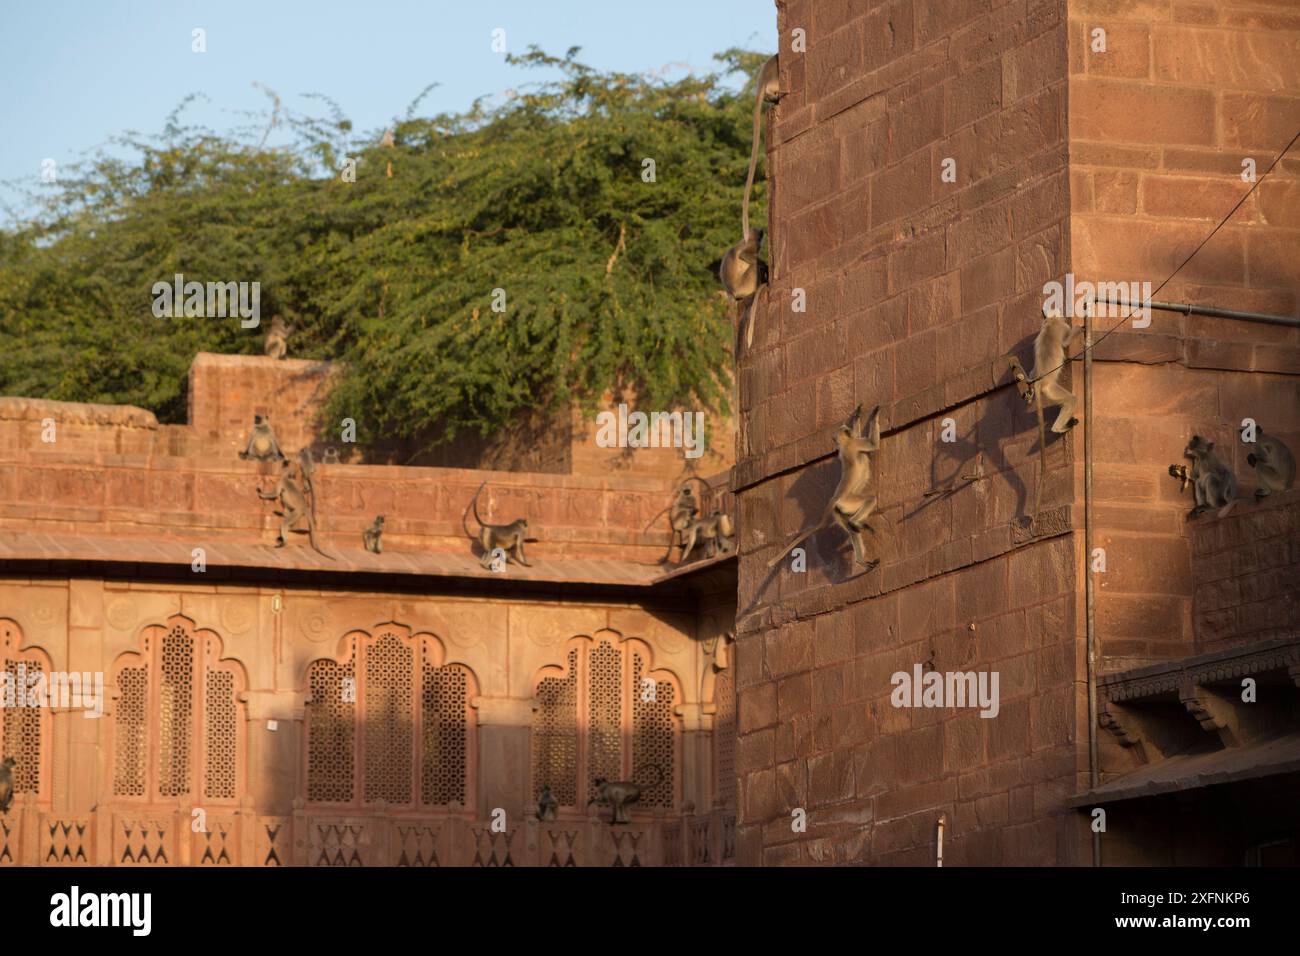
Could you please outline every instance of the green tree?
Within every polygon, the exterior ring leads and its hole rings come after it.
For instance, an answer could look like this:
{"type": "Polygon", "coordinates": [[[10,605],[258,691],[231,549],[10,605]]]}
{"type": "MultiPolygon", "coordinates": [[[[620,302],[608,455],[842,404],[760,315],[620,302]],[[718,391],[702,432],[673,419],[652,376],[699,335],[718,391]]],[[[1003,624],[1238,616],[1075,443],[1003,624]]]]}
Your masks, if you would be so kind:
{"type": "Polygon", "coordinates": [[[263,322],[279,312],[296,325],[292,355],[345,361],[327,414],[357,420],[360,441],[403,440],[416,449],[429,449],[469,429],[484,435],[506,427],[525,410],[553,411],[573,402],[594,403],[606,389],[634,388],[644,408],[689,407],[729,414],[731,325],[714,274],[720,254],[738,238],[740,200],[749,148],[751,95],[725,87],[726,74],[755,71],[763,56],[734,50],[719,55],[723,73],[665,81],[645,76],[596,72],[578,61],[576,48],[560,59],[533,49],[513,62],[558,69],[561,79],[474,106],[463,114],[416,117],[420,96],[394,125],[391,148],[376,134],[361,137],[332,102],[320,96],[324,114],[295,114],[279,104],[247,129],[223,134],[180,124],[183,101],[155,140],[122,137],[129,159],[98,156],[43,198],[39,220],[0,232],[0,392],[64,400],[134,404],[153,410],[165,421],[183,421],[186,372],[195,352],[260,353],[265,326],[246,331],[236,318],[155,318],[151,286],[182,272],[187,280],[260,282],[263,322]],[[272,125],[292,134],[292,146],[270,149],[262,146],[272,125]],[[338,175],[345,158],[356,159],[355,183],[338,175]],[[654,161],[655,182],[644,182],[645,159],[654,161]]]}

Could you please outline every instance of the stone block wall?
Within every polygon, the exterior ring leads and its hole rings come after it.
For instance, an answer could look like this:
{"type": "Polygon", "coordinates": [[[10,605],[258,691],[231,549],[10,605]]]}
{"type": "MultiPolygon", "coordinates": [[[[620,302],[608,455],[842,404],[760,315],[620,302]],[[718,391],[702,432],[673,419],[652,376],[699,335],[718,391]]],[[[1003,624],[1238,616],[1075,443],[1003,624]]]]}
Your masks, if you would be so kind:
{"type": "MultiPolygon", "coordinates": [[[[314,661],[348,658],[350,644],[392,631],[407,645],[413,634],[441,666],[455,666],[470,674],[467,802],[457,806],[396,805],[363,794],[360,780],[420,770],[374,739],[383,765],[358,775],[354,800],[335,803],[306,800],[305,813],[321,824],[354,828],[365,865],[398,862],[398,849],[389,851],[371,835],[395,828],[457,824],[483,830],[497,807],[505,811],[510,833],[521,832],[536,810],[533,728],[539,695],[539,680],[565,672],[572,647],[604,644],[628,654],[639,653],[659,695],[671,694],[672,751],[661,746],[653,755],[665,762],[672,805],[637,809],[634,820],[657,824],[735,807],[718,785],[710,714],[735,705],[724,698],[732,684],[704,684],[702,640],[716,636],[717,621],[697,621],[690,602],[672,598],[582,600],[498,593],[348,591],[267,583],[249,586],[85,577],[0,577],[0,665],[12,671],[15,658],[38,662],[46,672],[101,674],[109,693],[100,719],[87,719],[78,706],[40,710],[32,723],[5,721],[0,744],[38,765],[39,790],[18,795],[27,848],[2,862],[49,863],[35,845],[38,818],[87,820],[98,812],[101,830],[85,839],[86,862],[122,864],[124,845],[134,844],[121,821],[155,820],[167,822],[168,840],[188,834],[192,808],[203,809],[215,825],[270,818],[291,825],[298,848],[318,835],[303,815],[306,798],[308,675],[314,661]],[[176,628],[217,644],[198,668],[218,666],[237,675],[227,716],[237,732],[231,738],[210,734],[185,697],[170,730],[191,742],[191,766],[206,766],[213,747],[234,749],[232,790],[214,795],[192,783],[177,796],[124,794],[115,788],[125,752],[114,745],[121,712],[140,705],[135,694],[114,668],[159,666],[145,642],[151,633],[176,628]]],[[[373,660],[387,669],[391,697],[365,695],[363,682],[357,707],[396,708],[391,733],[410,733],[399,703],[420,708],[408,691],[420,672],[401,669],[400,659],[373,660]]],[[[584,830],[588,841],[610,828],[578,807],[561,813],[569,829],[584,830]]],[[[624,746],[641,747],[645,729],[630,702],[624,706],[624,746]]],[[[621,693],[630,701],[644,692],[629,666],[623,671],[621,693]]],[[[200,679],[178,681],[206,703],[219,698],[200,679]]],[[[161,761],[158,735],[165,732],[152,719],[143,722],[152,741],[151,761],[161,761]]],[[[722,818],[698,820],[706,838],[722,841],[722,818]]],[[[535,845],[514,845],[520,862],[546,863],[535,845]]],[[[173,844],[166,862],[199,864],[200,851],[181,855],[173,844]]],[[[321,864],[281,845],[281,861],[321,864]]],[[[658,844],[641,846],[643,863],[661,862],[658,844]]],[[[242,863],[263,865],[266,849],[253,860],[253,844],[244,845],[242,863]]],[[[713,849],[703,848],[711,862],[724,862],[721,842],[713,849]]],[[[443,861],[469,865],[473,850],[443,861]]],[[[0,836],[0,845],[19,831],[18,821],[0,836]]]]}
{"type": "MultiPolygon", "coordinates": [[[[1087,786],[1086,663],[1084,637],[1083,429],[1049,439],[1039,518],[1026,528],[1038,484],[1035,418],[1007,389],[1002,354],[1028,355],[1049,280],[1162,282],[1246,192],[1242,160],[1263,171],[1300,127],[1294,54],[1300,21],[1289,3],[1088,0],[835,3],[778,2],[784,98],[768,120],[772,277],[753,349],[740,358],[742,434],[736,473],[743,532],[738,615],[742,862],[933,862],[938,817],[946,816],[949,862],[1087,863],[1089,835],[1066,798],[1087,786]],[[790,535],[819,516],[837,477],[832,432],[857,404],[882,406],[883,445],[875,460],[879,569],[858,574],[834,530],[807,543],[807,571],[765,565],[790,535]],[[937,672],[999,670],[1005,707],[994,719],[957,708],[901,709],[890,704],[890,676],[918,665],[937,672]],[[791,829],[791,810],[807,809],[808,830],[791,829]],[[1095,28],[1106,30],[1107,53],[1090,50],[1095,28]],[[807,53],[790,49],[794,29],[806,30],[807,53]],[[808,311],[791,308],[802,289],[808,311]]],[[[1198,548],[1231,549],[1209,515],[1189,525],[1190,499],[1167,473],[1194,432],[1214,439],[1249,497],[1255,487],[1237,431],[1246,417],[1300,448],[1297,330],[1158,312],[1146,330],[1098,317],[1093,386],[1094,532],[1106,564],[1095,573],[1100,668],[1114,671],[1200,652],[1226,614],[1231,582],[1204,595],[1198,548]]],[[[1300,157],[1292,154],[1156,298],[1293,315],[1300,299],[1294,195],[1300,157]]],[[[1248,586],[1266,621],[1289,612],[1296,588],[1271,574],[1248,586]]],[[[1278,560],[1287,520],[1243,501],[1234,520],[1266,533],[1267,560],[1278,560]]],[[[1082,401],[1083,369],[1075,363],[1064,379],[1082,401]]],[[[1257,550],[1220,561],[1259,562],[1257,550]]]]}
{"type": "Polygon", "coordinates": [[[1198,521],[1190,534],[1193,555],[1191,573],[1194,590],[1192,613],[1198,654],[1249,642],[1286,637],[1300,631],[1300,489],[1289,492],[1268,497],[1257,506],[1239,507],[1223,519],[1198,521]]]}
{"type": "MultiPolygon", "coordinates": [[[[1251,189],[1242,172],[1262,176],[1300,127],[1300,11],[1292,4],[1239,0],[1118,4],[1095,0],[1069,0],[1070,267],[1079,280],[1161,283],[1201,246],[1155,299],[1295,316],[1300,291],[1300,157],[1293,147],[1207,243],[1215,227],[1251,189]]],[[[1300,450],[1300,329],[1154,311],[1148,328],[1136,330],[1120,313],[1097,319],[1098,335],[1117,329],[1098,344],[1094,404],[1097,541],[1107,552],[1108,573],[1099,576],[1097,609],[1103,669],[1120,670],[1212,648],[1219,637],[1236,636],[1235,611],[1225,605],[1229,583],[1205,589],[1204,540],[1253,520],[1248,499],[1224,525],[1211,514],[1187,523],[1191,500],[1166,473],[1194,433],[1211,438],[1249,500],[1256,485],[1238,431],[1246,418],[1300,450]]]]}
{"type": "Polygon", "coordinates": [[[1074,536],[1078,434],[1050,438],[1039,520],[1027,526],[1038,488],[1038,439],[1034,415],[1004,383],[1003,353],[1026,350],[1038,328],[1042,283],[1061,276],[1068,261],[1065,20],[1063,3],[903,3],[866,4],[779,3],[784,98],[769,123],[773,277],[755,346],[741,361],[742,440],[738,479],[743,534],[739,600],[740,860],[756,864],[859,862],[934,865],[937,821],[946,816],[945,860],[952,863],[1079,863],[1085,834],[1063,799],[1082,780],[1080,694],[1084,673],[1077,580],[1082,544],[1074,536]],[[807,543],[807,572],[765,566],[789,535],[818,516],[837,478],[832,432],[858,404],[882,407],[883,444],[873,466],[879,503],[872,546],[883,563],[866,574],[852,566],[841,531],[828,531],[807,543]],[[929,671],[998,673],[1002,705],[992,718],[968,707],[902,708],[891,704],[894,674],[929,671]],[[786,52],[796,27],[807,29],[807,55],[786,52]],[[806,314],[789,307],[797,288],[807,290],[806,314]],[[806,832],[791,826],[793,810],[807,812],[806,832]]]}

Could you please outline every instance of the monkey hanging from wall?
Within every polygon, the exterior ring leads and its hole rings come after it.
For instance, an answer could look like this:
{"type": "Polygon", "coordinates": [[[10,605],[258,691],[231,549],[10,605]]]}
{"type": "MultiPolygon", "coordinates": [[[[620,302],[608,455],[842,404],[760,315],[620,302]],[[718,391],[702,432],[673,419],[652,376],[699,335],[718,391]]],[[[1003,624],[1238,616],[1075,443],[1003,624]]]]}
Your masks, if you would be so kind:
{"type": "Polygon", "coordinates": [[[768,264],[761,258],[760,251],[765,233],[763,229],[747,229],[743,234],[742,240],[725,252],[719,268],[719,279],[728,296],[738,305],[738,322],[746,325],[746,347],[752,345],[756,298],[761,288],[767,284],[769,276],[768,264]]]}
{"type": "Polygon", "coordinates": [[[272,319],[270,328],[264,342],[264,354],[276,360],[284,359],[287,354],[287,340],[294,330],[292,326],[287,326],[279,315],[275,315],[272,319]]]}
{"type": "Polygon", "coordinates": [[[1056,310],[1044,307],[1043,320],[1034,343],[1034,367],[1031,375],[1032,393],[1041,415],[1043,406],[1060,406],[1061,410],[1051,428],[1054,433],[1063,434],[1077,423],[1074,413],[1077,403],[1075,396],[1058,381],[1069,362],[1068,349],[1084,335],[1084,326],[1074,326],[1056,310]]]}
{"type": "Polygon", "coordinates": [[[263,461],[284,460],[285,456],[281,450],[268,420],[263,416],[259,414],[254,416],[254,425],[246,449],[238,455],[241,459],[263,461]]]}
{"type": "Polygon", "coordinates": [[[5,757],[0,764],[0,813],[7,815],[14,796],[13,767],[17,764],[14,757],[5,757]]]}
{"type": "MultiPolygon", "coordinates": [[[[606,805],[612,808],[611,825],[629,824],[628,808],[639,801],[644,792],[655,788],[665,779],[663,769],[657,765],[650,764],[645,767],[652,770],[657,774],[654,782],[644,786],[631,781],[608,781],[604,778],[594,778],[593,783],[594,794],[587,804],[588,809],[594,804],[606,805]]],[[[644,768],[639,768],[632,774],[635,778],[639,770],[644,768]]]]}
{"type": "Polygon", "coordinates": [[[1296,461],[1290,449],[1276,437],[1265,435],[1262,427],[1256,426],[1255,450],[1247,456],[1247,463],[1255,470],[1257,483],[1255,495],[1257,501],[1272,494],[1284,492],[1293,488],[1296,475],[1296,461]]]}
{"type": "Polygon", "coordinates": [[[1036,411],[1039,439],[1039,469],[1032,520],[1036,521],[1040,510],[1042,490],[1046,480],[1046,434],[1044,412],[1044,396],[1048,406],[1058,405],[1062,407],[1051,429],[1055,433],[1063,433],[1078,423],[1073,413],[1077,403],[1075,396],[1058,381],[1069,361],[1068,350],[1084,333],[1084,327],[1075,327],[1061,316],[1059,310],[1044,306],[1043,319],[1034,343],[1034,362],[1032,374],[1027,375],[1015,355],[1004,356],[1010,366],[1015,384],[1022,400],[1036,411]]]}
{"type": "Polygon", "coordinates": [[[880,443],[879,416],[881,406],[876,406],[863,425],[861,417],[862,409],[860,404],[835,435],[841,469],[840,479],[822,515],[815,523],[800,531],[782,551],[767,566],[772,569],[798,545],[834,522],[847,533],[853,548],[855,563],[870,571],[879,564],[879,559],[867,560],[864,531],[876,532],[868,520],[877,505],[877,496],[868,494],[867,487],[871,477],[870,455],[878,450],[880,443]]]}
{"type": "Polygon", "coordinates": [[[375,554],[382,554],[382,535],[385,519],[383,515],[377,515],[370,528],[363,530],[363,543],[366,550],[375,554]]]}
{"type": "Polygon", "coordinates": [[[717,674],[727,669],[730,665],[729,645],[735,642],[734,630],[705,639],[702,643],[703,670],[701,674],[699,699],[706,707],[705,713],[716,712],[715,690],[717,674]]]}
{"type": "Polygon", "coordinates": [[[492,569],[494,553],[500,551],[505,555],[506,562],[510,561],[510,552],[514,550],[514,560],[522,566],[531,567],[524,557],[524,542],[535,542],[540,539],[527,536],[528,530],[527,520],[522,518],[505,525],[496,525],[485,523],[481,518],[477,510],[477,502],[486,482],[482,482],[475,494],[471,506],[475,518],[480,527],[478,535],[470,533],[463,514],[463,527],[470,537],[477,540],[483,551],[479,561],[484,569],[492,569]]]}
{"type": "Polygon", "coordinates": [[[761,68],[757,82],[753,116],[751,153],[742,205],[742,235],[749,235],[749,209],[751,193],[755,175],[759,147],[763,103],[777,104],[782,97],[779,85],[779,56],[773,55],[761,68]]]}
{"type": "Polygon", "coordinates": [[[307,531],[312,549],[326,558],[334,560],[333,556],[323,551],[317,542],[313,503],[308,500],[299,484],[293,480],[292,465],[287,459],[282,463],[282,472],[274,491],[268,493],[258,487],[258,496],[265,500],[278,500],[281,509],[276,513],[282,516],[276,548],[285,547],[288,531],[295,530],[294,525],[303,520],[307,522],[307,531]]]}
{"type": "Polygon", "coordinates": [[[1191,478],[1196,506],[1186,515],[1191,520],[1208,510],[1218,509],[1218,517],[1225,517],[1237,499],[1237,481],[1234,473],[1214,452],[1215,443],[1197,435],[1193,435],[1184,451],[1184,456],[1192,461],[1191,478]]]}

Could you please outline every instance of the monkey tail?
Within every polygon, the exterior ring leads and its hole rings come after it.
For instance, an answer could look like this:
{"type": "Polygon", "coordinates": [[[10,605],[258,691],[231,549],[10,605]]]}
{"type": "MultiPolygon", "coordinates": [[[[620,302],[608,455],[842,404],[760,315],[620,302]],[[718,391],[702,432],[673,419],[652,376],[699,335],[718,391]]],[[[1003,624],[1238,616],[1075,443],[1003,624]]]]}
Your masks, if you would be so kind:
{"type": "Polygon", "coordinates": [[[755,175],[759,147],[761,115],[763,96],[763,87],[761,72],[755,96],[751,153],[742,205],[742,239],[749,235],[749,209],[751,193],[755,175]]]}
{"type": "Polygon", "coordinates": [[[1226,503],[1227,504],[1217,512],[1217,517],[1221,518],[1227,516],[1228,514],[1238,501],[1250,500],[1248,498],[1240,497],[1235,497],[1226,503]]]}
{"type": "Polygon", "coordinates": [[[825,520],[817,524],[800,531],[781,553],[769,562],[768,569],[771,570],[786,557],[787,557],[794,548],[811,536],[825,527],[825,520]]]}
{"type": "Polygon", "coordinates": [[[656,777],[654,782],[643,786],[647,790],[653,789],[659,786],[665,778],[664,772],[661,766],[657,764],[646,764],[635,769],[633,775],[634,781],[642,769],[649,769],[655,771],[656,777]]]}
{"type": "Polygon", "coordinates": [[[313,519],[309,526],[309,540],[312,548],[318,553],[330,560],[337,560],[334,556],[324,551],[319,545],[316,536],[315,523],[313,519]]]}
{"type": "Polygon", "coordinates": [[[471,502],[471,505],[462,516],[462,527],[468,537],[472,540],[477,540],[477,536],[468,530],[467,519],[468,515],[471,509],[477,522],[481,528],[485,525],[477,511],[477,501],[486,482],[484,481],[477,490],[471,502]]]}

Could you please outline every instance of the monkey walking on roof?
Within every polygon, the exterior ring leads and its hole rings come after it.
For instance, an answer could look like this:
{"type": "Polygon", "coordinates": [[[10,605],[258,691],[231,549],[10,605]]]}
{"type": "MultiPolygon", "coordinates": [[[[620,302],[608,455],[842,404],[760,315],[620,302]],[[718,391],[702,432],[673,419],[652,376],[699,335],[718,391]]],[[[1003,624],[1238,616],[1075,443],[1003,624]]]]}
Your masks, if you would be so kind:
{"type": "Polygon", "coordinates": [[[477,540],[483,550],[480,562],[484,569],[492,569],[494,553],[499,550],[505,554],[506,561],[510,561],[510,550],[514,550],[514,558],[521,566],[532,567],[526,560],[523,546],[525,542],[535,542],[540,539],[527,536],[528,526],[526,518],[520,518],[506,525],[495,525],[484,522],[477,510],[477,501],[487,482],[482,482],[472,499],[471,506],[475,519],[480,526],[478,535],[472,534],[467,527],[466,515],[462,516],[463,528],[470,537],[477,540]]]}
{"type": "MultiPolygon", "coordinates": [[[[260,499],[278,501],[280,506],[281,522],[276,547],[285,547],[288,533],[300,521],[305,520],[311,546],[316,552],[332,560],[336,559],[320,547],[316,537],[316,521],[314,515],[314,502],[309,502],[303,491],[294,480],[291,463],[287,459],[281,462],[282,472],[274,490],[269,493],[257,488],[260,499]]],[[[310,474],[303,474],[302,481],[310,488],[310,474]]]]}

